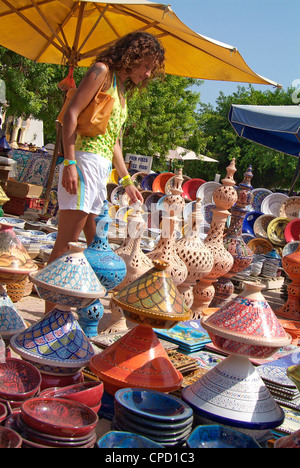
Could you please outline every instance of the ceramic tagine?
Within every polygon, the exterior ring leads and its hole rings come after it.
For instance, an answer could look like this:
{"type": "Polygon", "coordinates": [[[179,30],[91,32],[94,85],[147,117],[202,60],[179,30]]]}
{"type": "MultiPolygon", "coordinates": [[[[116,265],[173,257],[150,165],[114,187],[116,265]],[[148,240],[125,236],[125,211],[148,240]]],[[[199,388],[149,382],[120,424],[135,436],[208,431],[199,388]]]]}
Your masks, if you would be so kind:
{"type": "Polygon", "coordinates": [[[185,263],[187,267],[187,277],[185,281],[178,286],[178,290],[182,294],[184,301],[188,307],[191,307],[193,303],[193,287],[196,283],[199,280],[210,272],[213,266],[214,261],[212,252],[203,242],[200,237],[199,232],[200,226],[203,219],[201,212],[202,203],[201,199],[197,199],[189,220],[188,228],[183,237],[176,242],[176,249],[179,256],[185,263]]]}
{"type": "Polygon", "coordinates": [[[175,177],[173,186],[171,189],[171,195],[167,195],[164,199],[162,206],[165,213],[162,219],[161,227],[161,236],[156,247],[147,255],[152,260],[159,260],[168,264],[168,268],[170,272],[174,282],[177,286],[185,281],[187,276],[187,268],[184,262],[178,255],[176,247],[176,231],[179,220],[178,216],[182,213],[185,203],[182,194],[182,183],[183,179],[182,174],[182,169],[180,169],[175,177]]]}
{"type": "Polygon", "coordinates": [[[112,345],[91,359],[89,366],[94,373],[105,383],[105,389],[110,393],[114,393],[118,388],[133,387],[138,387],[155,389],[161,391],[173,391],[179,388],[182,382],[182,376],[173,366],[164,349],[160,344],[152,327],[161,328],[171,328],[182,320],[188,320],[191,316],[191,312],[184,303],[180,294],[168,270],[168,265],[155,259],[153,268],[118,292],[114,294],[112,300],[122,309],[125,316],[138,325],[129,331],[112,345]]]}
{"type": "Polygon", "coordinates": [[[8,295],[4,284],[16,283],[21,281],[28,277],[29,273],[36,271],[37,267],[16,235],[13,229],[14,224],[1,222],[0,227],[0,284],[0,311],[0,333],[5,341],[15,334],[25,330],[26,325],[22,317],[8,295]]]}
{"type": "Polygon", "coordinates": [[[213,284],[219,278],[224,276],[232,268],[234,260],[231,254],[224,248],[223,237],[225,224],[230,213],[228,210],[237,202],[237,192],[234,187],[235,183],[233,176],[236,171],[235,162],[234,158],[227,168],[226,178],[222,180],[222,185],[213,191],[213,200],[216,206],[213,212],[211,226],[203,243],[209,248],[213,255],[214,263],[212,270],[205,276],[201,280],[197,282],[193,289],[194,297],[192,308],[194,318],[201,317],[203,310],[209,306],[215,294],[215,289],[213,284]]]}
{"type": "Polygon", "coordinates": [[[215,295],[213,300],[210,305],[212,307],[221,307],[227,302],[234,291],[234,286],[230,279],[233,276],[245,270],[253,261],[253,253],[244,240],[242,236],[243,221],[247,212],[247,207],[250,203],[252,198],[251,191],[252,191],[251,180],[253,176],[252,171],[252,166],[249,166],[244,175],[243,181],[236,187],[238,198],[236,203],[231,209],[230,225],[224,238],[224,246],[228,252],[233,256],[233,266],[226,275],[218,280],[218,281],[215,285],[215,295]]]}
{"type": "Polygon", "coordinates": [[[25,331],[13,336],[10,341],[11,348],[23,358],[34,363],[45,379],[49,376],[75,376],[87,365],[94,352],[88,339],[72,313],[71,308],[87,306],[99,298],[105,295],[106,291],[99,281],[83,252],[85,245],[80,243],[69,243],[69,251],[37,272],[30,275],[31,281],[35,284],[38,295],[43,299],[57,305],[47,314],[25,331]]]}
{"type": "Polygon", "coordinates": [[[282,266],[288,275],[292,282],[288,285],[288,298],[285,304],[280,308],[276,310],[276,314],[281,317],[294,320],[300,321],[300,242],[298,247],[295,251],[290,254],[286,255],[282,258],[282,266]]]}
{"type": "Polygon", "coordinates": [[[92,242],[84,251],[85,255],[95,272],[100,282],[106,289],[108,291],[112,289],[122,282],[126,274],[126,266],[124,260],[111,249],[108,239],[108,232],[111,221],[108,211],[108,202],[105,200],[100,214],[96,219],[96,234],[92,242]]]}
{"type": "Polygon", "coordinates": [[[249,359],[252,357],[260,359],[268,358],[279,349],[290,344],[291,338],[284,330],[261,292],[262,284],[245,282],[246,290],[210,316],[201,320],[201,324],[211,337],[213,344],[229,356],[210,370],[195,383],[183,390],[182,396],[185,401],[190,404],[201,418],[231,426],[244,430],[252,431],[255,438],[261,436],[263,432],[279,426],[284,421],[284,413],[274,400],[267,388],[249,359]]]}

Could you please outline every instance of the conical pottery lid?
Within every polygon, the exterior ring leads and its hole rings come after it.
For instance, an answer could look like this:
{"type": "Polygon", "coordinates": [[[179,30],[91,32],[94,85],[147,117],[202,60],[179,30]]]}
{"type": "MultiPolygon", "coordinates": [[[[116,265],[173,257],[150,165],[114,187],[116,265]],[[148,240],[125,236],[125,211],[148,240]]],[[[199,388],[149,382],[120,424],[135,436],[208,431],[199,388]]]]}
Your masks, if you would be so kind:
{"type": "Polygon", "coordinates": [[[141,316],[159,320],[173,321],[175,326],[177,322],[190,319],[192,314],[190,310],[183,301],[182,297],[174,283],[170,274],[166,269],[169,264],[154,259],[153,264],[155,266],[145,273],[136,280],[123,288],[111,298],[114,302],[124,310],[141,316]]]}
{"type": "Polygon", "coordinates": [[[85,367],[94,353],[93,349],[89,341],[71,312],[63,307],[58,306],[25,331],[16,335],[11,338],[10,343],[12,349],[24,359],[41,364],[55,365],[59,367],[78,369],[80,367],[85,367]]]}
{"type": "Polygon", "coordinates": [[[119,388],[134,387],[159,390],[164,392],[178,389],[182,382],[182,374],[176,370],[163,347],[152,328],[139,325],[131,330],[122,337],[99,354],[94,355],[91,359],[89,365],[90,369],[103,381],[114,385],[119,388]]]}
{"type": "Polygon", "coordinates": [[[192,407],[195,413],[211,421],[217,422],[226,425],[254,430],[265,430],[279,426],[284,421],[284,411],[278,406],[256,370],[247,358],[232,355],[215,366],[201,377],[198,381],[187,387],[182,390],[182,399],[192,407]]]}
{"type": "Polygon", "coordinates": [[[83,253],[85,245],[80,243],[69,243],[70,250],[47,265],[42,269],[37,272],[30,275],[30,278],[33,283],[43,288],[73,296],[95,299],[105,295],[106,291],[98,279],[90,264],[83,253]]]}
{"type": "Polygon", "coordinates": [[[5,339],[9,338],[14,335],[23,331],[26,329],[26,325],[23,319],[19,313],[17,309],[3,287],[0,284],[0,335],[5,339]]]}
{"type": "Polygon", "coordinates": [[[201,324],[208,332],[231,340],[249,344],[273,347],[281,347],[290,344],[291,338],[285,331],[268,303],[260,292],[263,287],[260,283],[255,283],[245,282],[246,290],[237,296],[210,316],[202,319],[201,324]]]}

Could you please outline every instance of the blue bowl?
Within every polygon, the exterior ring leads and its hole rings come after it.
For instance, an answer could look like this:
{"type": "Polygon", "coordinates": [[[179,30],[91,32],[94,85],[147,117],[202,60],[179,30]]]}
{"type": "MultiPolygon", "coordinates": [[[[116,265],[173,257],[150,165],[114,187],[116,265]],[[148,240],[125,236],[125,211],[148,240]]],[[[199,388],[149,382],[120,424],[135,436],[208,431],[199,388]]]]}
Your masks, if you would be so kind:
{"type": "Polygon", "coordinates": [[[242,227],[242,232],[245,233],[250,234],[255,237],[254,228],[253,230],[254,224],[255,222],[258,217],[264,214],[260,211],[251,211],[247,213],[244,219],[242,227]]]}
{"type": "Polygon", "coordinates": [[[160,174],[158,173],[151,173],[144,177],[144,178],[141,183],[141,189],[144,190],[152,190],[152,186],[154,179],[160,174]]]}
{"type": "Polygon", "coordinates": [[[187,404],[177,397],[157,391],[132,388],[119,389],[115,394],[115,399],[119,405],[123,406],[129,411],[142,417],[154,420],[162,421],[166,420],[171,421],[181,421],[190,418],[193,414],[193,410],[187,404]]]}
{"type": "Polygon", "coordinates": [[[205,425],[201,426],[197,426],[186,441],[188,447],[193,448],[261,448],[257,442],[251,437],[238,431],[219,425],[205,425]]]}
{"type": "Polygon", "coordinates": [[[97,448],[164,448],[163,445],[157,443],[145,437],[135,434],[129,432],[117,431],[111,431],[107,433],[97,441],[97,448]]]}

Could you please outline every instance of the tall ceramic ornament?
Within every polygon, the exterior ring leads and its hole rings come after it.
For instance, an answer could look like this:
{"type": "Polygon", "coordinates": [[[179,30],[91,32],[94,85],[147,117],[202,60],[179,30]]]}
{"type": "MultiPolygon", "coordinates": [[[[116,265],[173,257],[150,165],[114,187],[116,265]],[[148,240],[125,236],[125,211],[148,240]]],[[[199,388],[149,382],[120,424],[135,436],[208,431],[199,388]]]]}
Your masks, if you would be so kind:
{"type": "MultiPolygon", "coordinates": [[[[125,262],[126,268],[126,274],[124,279],[113,288],[116,292],[121,289],[133,281],[153,267],[153,263],[142,250],[140,245],[142,236],[145,228],[146,222],[142,214],[142,207],[141,202],[138,202],[133,205],[128,216],[127,228],[127,235],[122,245],[114,252],[125,262]]],[[[110,332],[116,333],[125,331],[132,326],[124,316],[121,309],[114,301],[110,300],[109,306],[110,308],[111,314],[107,314],[100,322],[98,328],[98,334],[110,332]]]]}
{"type": "Polygon", "coordinates": [[[185,203],[182,194],[182,181],[183,183],[182,169],[180,169],[175,177],[173,186],[170,190],[171,194],[166,196],[163,202],[163,209],[165,213],[162,219],[162,223],[161,236],[157,244],[156,248],[147,255],[152,260],[159,260],[168,264],[168,269],[176,286],[183,283],[187,277],[187,266],[177,253],[176,244],[176,232],[179,221],[179,217],[184,209],[185,203]]]}
{"type": "Polygon", "coordinates": [[[206,373],[196,382],[182,391],[182,398],[190,404],[202,422],[219,423],[226,426],[234,427],[243,432],[247,432],[258,440],[263,440],[271,429],[280,426],[284,419],[284,412],[275,401],[254,367],[250,362],[250,358],[267,359],[284,346],[290,344],[291,338],[282,327],[273,311],[261,293],[262,285],[258,283],[245,282],[245,290],[211,315],[201,319],[201,324],[208,332],[214,345],[229,356],[206,373]]]}
{"type": "MultiPolygon", "coordinates": [[[[126,265],[123,259],[113,251],[110,245],[108,237],[109,228],[112,220],[109,215],[109,210],[108,201],[104,201],[100,215],[95,219],[96,225],[96,233],[94,238],[90,245],[84,250],[84,254],[94,271],[100,282],[108,292],[118,286],[124,280],[126,273],[126,265]]],[[[87,307],[78,308],[78,321],[89,338],[97,335],[99,322],[104,313],[104,307],[99,299],[87,307]]]]}
{"type": "Polygon", "coordinates": [[[5,341],[9,341],[12,336],[26,329],[26,325],[21,315],[8,295],[6,290],[5,285],[9,283],[16,283],[25,279],[31,273],[37,270],[37,266],[30,257],[26,250],[13,231],[14,225],[8,222],[2,222],[0,225],[0,334],[5,341]]]}
{"type": "Polygon", "coordinates": [[[282,266],[288,275],[292,282],[288,285],[288,298],[285,304],[280,308],[276,310],[276,314],[281,317],[298,321],[300,321],[300,242],[298,247],[295,251],[288,255],[283,256],[282,261],[282,266]]]}
{"type": "Polygon", "coordinates": [[[223,240],[225,249],[232,255],[234,261],[232,267],[228,273],[219,279],[215,286],[215,295],[213,300],[210,305],[213,308],[222,306],[229,300],[234,290],[234,286],[230,278],[240,272],[244,271],[253,261],[253,253],[244,241],[242,234],[242,230],[244,218],[247,213],[246,207],[250,204],[252,196],[251,192],[252,192],[251,180],[253,176],[252,169],[250,165],[244,175],[243,181],[236,188],[238,196],[237,202],[231,209],[231,216],[229,228],[223,240]]]}
{"type": "Polygon", "coordinates": [[[185,281],[178,286],[178,290],[182,295],[188,307],[192,307],[193,301],[193,286],[204,276],[210,272],[214,264],[213,255],[209,248],[202,241],[199,234],[200,226],[203,219],[201,212],[202,201],[199,198],[195,203],[194,208],[190,216],[187,230],[182,238],[177,241],[176,245],[176,249],[179,256],[185,263],[187,267],[187,277],[185,281]]]}
{"type": "Polygon", "coordinates": [[[103,381],[107,392],[113,394],[120,388],[136,387],[168,392],[179,389],[183,379],[181,373],[176,370],[152,328],[171,328],[179,322],[191,318],[191,312],[184,302],[177,288],[169,271],[168,264],[155,259],[151,269],[113,295],[112,299],[130,321],[137,325],[103,351],[90,359],[89,368],[103,381]]]}
{"type": "Polygon", "coordinates": [[[81,371],[88,363],[94,352],[93,348],[72,312],[72,308],[76,308],[88,306],[98,298],[103,297],[106,291],[99,281],[83,252],[85,245],[80,243],[69,243],[69,251],[40,270],[29,275],[31,280],[35,285],[38,295],[43,299],[57,305],[53,309],[25,331],[13,336],[10,341],[11,348],[23,358],[33,363],[40,370],[44,388],[52,386],[61,386],[79,381],[82,377],[81,371]]]}
{"type": "Polygon", "coordinates": [[[210,272],[193,286],[194,300],[192,307],[193,318],[200,318],[203,310],[209,306],[213,299],[215,294],[215,289],[214,284],[219,278],[224,276],[232,267],[234,261],[232,255],[228,252],[224,246],[223,238],[224,230],[227,219],[230,214],[229,209],[237,202],[237,192],[234,187],[235,183],[233,176],[236,171],[235,163],[235,159],[233,159],[227,169],[226,177],[222,181],[222,185],[213,191],[213,200],[216,206],[214,210],[210,229],[204,241],[205,246],[209,248],[214,258],[214,263],[210,272]]]}

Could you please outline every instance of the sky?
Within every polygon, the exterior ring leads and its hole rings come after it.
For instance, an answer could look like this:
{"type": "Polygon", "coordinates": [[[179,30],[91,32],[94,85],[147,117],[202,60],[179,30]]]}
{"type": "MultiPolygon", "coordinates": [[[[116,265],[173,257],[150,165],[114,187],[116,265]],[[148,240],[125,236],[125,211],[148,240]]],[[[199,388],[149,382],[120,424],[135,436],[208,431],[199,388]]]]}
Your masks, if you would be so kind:
{"type": "MultiPolygon", "coordinates": [[[[289,87],[297,88],[292,103],[300,104],[300,29],[299,25],[300,7],[299,0],[239,0],[176,0],[156,1],[156,3],[169,4],[179,19],[194,31],[198,33],[232,46],[236,47],[249,67],[256,73],[280,84],[286,92],[289,87]]],[[[205,80],[201,87],[196,90],[200,93],[202,102],[214,105],[221,90],[225,95],[229,95],[236,91],[238,86],[248,87],[247,83],[233,83],[205,80]]],[[[253,84],[253,88],[263,91],[268,89],[272,90],[273,86],[253,84]]]]}

